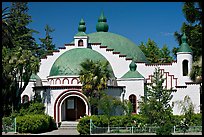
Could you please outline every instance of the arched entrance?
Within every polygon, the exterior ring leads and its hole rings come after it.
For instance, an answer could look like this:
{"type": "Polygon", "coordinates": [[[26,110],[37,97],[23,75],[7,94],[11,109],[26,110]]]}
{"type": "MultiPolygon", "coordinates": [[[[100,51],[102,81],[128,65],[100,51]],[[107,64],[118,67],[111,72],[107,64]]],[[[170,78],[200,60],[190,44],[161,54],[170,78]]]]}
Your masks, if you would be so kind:
{"type": "Polygon", "coordinates": [[[69,90],[62,92],[56,99],[54,105],[54,118],[57,124],[58,123],[64,121],[75,121],[79,119],[83,116],[86,115],[90,115],[89,104],[87,99],[85,95],[83,94],[78,90],[69,90]]]}
{"type": "Polygon", "coordinates": [[[61,108],[62,114],[61,112],[62,116],[62,120],[65,121],[75,121],[79,119],[81,119],[79,118],[85,116],[86,112],[86,106],[83,100],[80,98],[76,96],[71,96],[66,99],[64,101],[61,107],[63,108],[61,108]]]}

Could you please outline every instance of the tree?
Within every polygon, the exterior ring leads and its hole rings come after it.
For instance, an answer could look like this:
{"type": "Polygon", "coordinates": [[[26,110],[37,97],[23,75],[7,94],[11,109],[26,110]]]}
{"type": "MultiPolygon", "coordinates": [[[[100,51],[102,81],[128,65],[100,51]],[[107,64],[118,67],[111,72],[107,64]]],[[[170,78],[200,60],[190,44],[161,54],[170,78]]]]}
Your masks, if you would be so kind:
{"type": "Polygon", "coordinates": [[[200,56],[199,60],[194,62],[193,61],[192,68],[192,69],[190,73],[190,78],[194,81],[198,82],[202,82],[202,56],[200,56]]]}
{"type": "Polygon", "coordinates": [[[110,120],[111,116],[115,114],[116,110],[117,107],[121,105],[122,102],[117,98],[104,94],[99,101],[99,106],[98,106],[101,111],[102,109],[102,115],[103,113],[106,117],[107,115],[108,123],[108,134],[110,131],[110,126],[109,128],[110,124],[110,120]]]}
{"type": "Polygon", "coordinates": [[[8,40],[6,40],[2,41],[2,67],[3,65],[2,82],[3,85],[2,90],[3,108],[3,112],[7,112],[9,108],[9,106],[12,106],[12,110],[18,109],[17,108],[21,99],[21,95],[22,93],[25,89],[28,84],[30,77],[33,73],[37,73],[39,69],[39,59],[36,52],[38,47],[32,35],[35,31],[27,27],[30,22],[32,21],[30,16],[27,13],[28,10],[27,3],[23,2],[13,2],[10,9],[9,14],[9,18],[2,18],[2,22],[6,22],[7,26],[8,27],[4,27],[4,32],[10,32],[6,35],[11,34],[12,37],[9,37],[11,46],[8,46],[8,40]],[[15,28],[13,29],[8,29],[10,28],[15,28]]]}
{"type": "Polygon", "coordinates": [[[40,51],[39,49],[40,58],[42,58],[51,53],[52,53],[55,49],[56,51],[55,46],[56,45],[52,44],[52,39],[50,35],[50,33],[54,31],[54,29],[53,29],[48,25],[45,26],[46,37],[44,38],[40,38],[40,42],[41,40],[42,44],[40,44],[40,51]]]}
{"type": "MultiPolygon", "coordinates": [[[[187,21],[188,22],[184,22],[181,28],[181,33],[180,33],[176,31],[174,34],[175,37],[179,44],[180,46],[181,44],[181,38],[184,32],[185,32],[186,35],[188,39],[188,43],[193,52],[193,61],[197,61],[202,54],[202,3],[201,1],[199,2],[184,2],[183,8],[182,10],[185,17],[187,21]]],[[[177,50],[178,52],[179,47],[174,47],[172,51],[176,57],[177,50]]]]}
{"type": "Polygon", "coordinates": [[[95,62],[87,59],[87,60],[81,63],[80,65],[82,69],[81,70],[79,76],[80,80],[82,84],[82,91],[87,97],[91,106],[91,114],[96,114],[98,113],[97,108],[98,102],[100,98],[103,93],[102,91],[107,88],[107,82],[110,77],[110,71],[108,67],[109,64],[108,61],[104,62],[98,61],[95,62]]]}
{"type": "Polygon", "coordinates": [[[173,61],[173,59],[170,54],[170,51],[166,45],[165,44],[161,50],[154,41],[149,38],[147,43],[146,44],[145,46],[143,42],[139,45],[139,46],[142,51],[145,55],[147,59],[149,62],[150,63],[168,63],[173,61]]]}
{"type": "Polygon", "coordinates": [[[161,73],[159,68],[156,68],[154,74],[152,78],[152,83],[146,87],[147,91],[146,92],[146,98],[145,96],[141,96],[142,101],[139,101],[140,113],[145,117],[148,119],[148,123],[150,124],[154,124],[159,127],[159,131],[158,129],[157,134],[171,134],[171,125],[169,121],[171,120],[172,112],[172,107],[170,104],[170,102],[173,96],[172,93],[173,91],[170,89],[166,89],[163,85],[165,79],[164,79],[162,74],[161,73]]]}
{"type": "Polygon", "coordinates": [[[189,126],[191,126],[193,124],[192,119],[192,115],[193,117],[195,107],[192,102],[189,96],[186,95],[184,98],[184,100],[179,101],[175,101],[175,105],[176,103],[181,110],[181,115],[182,113],[184,115],[184,119],[181,121],[180,126],[183,130],[185,134],[186,130],[188,130],[189,126]]]}

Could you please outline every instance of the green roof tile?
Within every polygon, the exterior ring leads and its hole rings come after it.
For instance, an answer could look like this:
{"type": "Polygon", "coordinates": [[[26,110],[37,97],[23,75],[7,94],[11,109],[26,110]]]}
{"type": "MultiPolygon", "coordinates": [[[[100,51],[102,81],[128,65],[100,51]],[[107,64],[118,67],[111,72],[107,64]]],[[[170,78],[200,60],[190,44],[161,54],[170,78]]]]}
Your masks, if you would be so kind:
{"type": "Polygon", "coordinates": [[[145,78],[137,71],[131,71],[129,70],[126,74],[121,77],[123,78],[145,78]]]}
{"type": "Polygon", "coordinates": [[[132,61],[129,66],[130,70],[124,75],[123,74],[122,78],[145,78],[136,70],[137,66],[134,61],[132,61]]]}
{"type": "MultiPolygon", "coordinates": [[[[97,60],[103,61],[107,61],[106,58],[96,51],[93,50],[88,48],[76,48],[67,51],[58,57],[54,63],[52,67],[50,72],[50,76],[68,75],[79,75],[81,68],[80,64],[87,59],[90,59],[94,61],[99,61],[97,60]]],[[[114,76],[113,71],[111,66],[109,64],[109,70],[110,70],[112,75],[114,76]]]]}
{"type": "Polygon", "coordinates": [[[124,54],[128,56],[126,57],[132,58],[137,62],[147,62],[147,60],[144,54],[139,47],[134,44],[133,42],[126,38],[120,35],[109,32],[96,32],[94,33],[88,34],[89,38],[89,43],[101,43],[101,45],[106,46],[108,47],[106,48],[115,49],[113,50],[121,53],[119,54],[124,54]]]}

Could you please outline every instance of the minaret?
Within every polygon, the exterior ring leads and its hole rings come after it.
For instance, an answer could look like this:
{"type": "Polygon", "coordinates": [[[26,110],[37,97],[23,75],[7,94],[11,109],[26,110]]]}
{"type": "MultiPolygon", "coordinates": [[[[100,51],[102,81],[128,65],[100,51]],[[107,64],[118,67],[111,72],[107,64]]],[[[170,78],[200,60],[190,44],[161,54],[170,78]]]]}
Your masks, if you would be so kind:
{"type": "Polygon", "coordinates": [[[182,43],[177,53],[177,60],[178,74],[180,83],[185,84],[185,82],[187,82],[191,81],[189,76],[192,66],[192,51],[187,42],[187,38],[185,34],[185,32],[181,38],[182,43]]]}
{"type": "Polygon", "coordinates": [[[108,32],[108,28],[109,29],[107,22],[106,24],[107,20],[106,17],[105,17],[103,12],[102,11],[100,18],[99,16],[98,22],[96,26],[97,33],[98,32],[108,32]]]}
{"type": "Polygon", "coordinates": [[[78,32],[74,37],[75,46],[81,48],[87,48],[88,44],[88,37],[86,33],[85,34],[86,28],[85,23],[83,19],[81,19],[81,21],[79,23],[78,32]]]}

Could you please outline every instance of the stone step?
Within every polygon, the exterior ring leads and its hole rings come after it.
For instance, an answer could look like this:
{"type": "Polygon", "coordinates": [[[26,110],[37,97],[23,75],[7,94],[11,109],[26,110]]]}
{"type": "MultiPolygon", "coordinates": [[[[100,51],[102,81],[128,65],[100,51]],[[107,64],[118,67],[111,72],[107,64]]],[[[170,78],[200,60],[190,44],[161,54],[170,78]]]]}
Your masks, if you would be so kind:
{"type": "Polygon", "coordinates": [[[78,122],[74,121],[62,121],[60,127],[58,128],[63,129],[76,129],[77,127],[78,122]]]}

